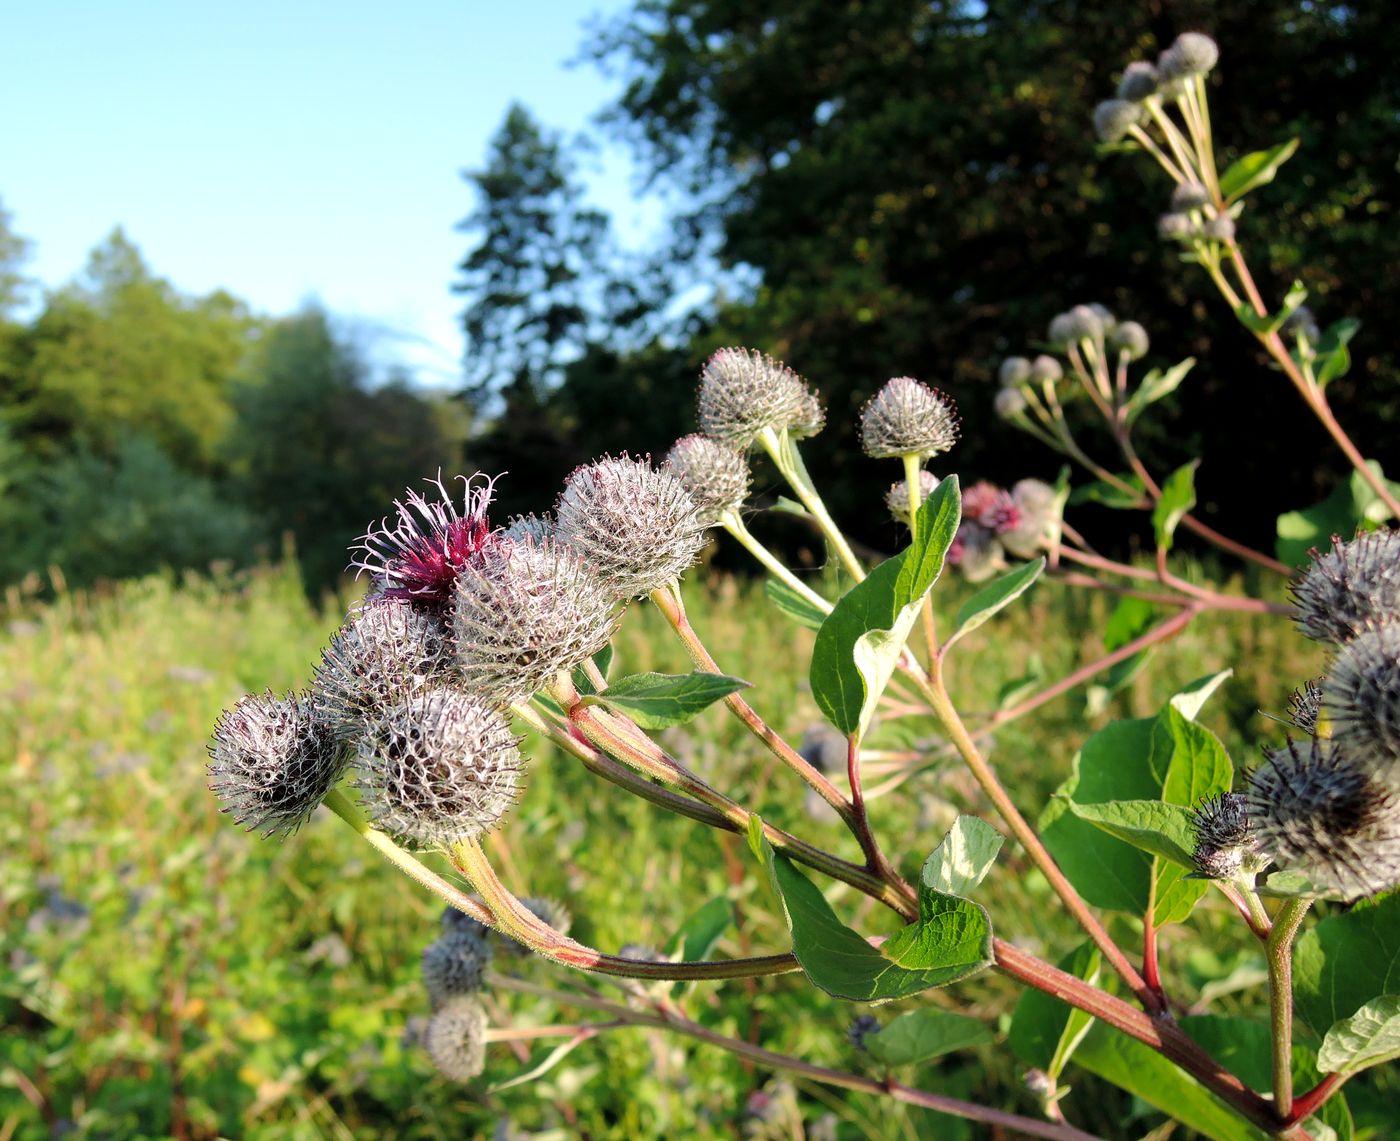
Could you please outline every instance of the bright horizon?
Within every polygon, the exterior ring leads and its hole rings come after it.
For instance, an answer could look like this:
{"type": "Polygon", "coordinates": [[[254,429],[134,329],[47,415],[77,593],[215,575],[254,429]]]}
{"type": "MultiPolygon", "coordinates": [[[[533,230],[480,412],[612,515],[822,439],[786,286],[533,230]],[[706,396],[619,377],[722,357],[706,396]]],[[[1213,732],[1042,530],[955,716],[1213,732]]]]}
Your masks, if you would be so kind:
{"type": "Polygon", "coordinates": [[[90,1],[11,7],[0,79],[0,196],[16,231],[34,244],[25,272],[47,290],[81,273],[92,249],[120,225],[154,271],[187,295],[226,289],[263,314],[285,314],[311,299],[375,336],[370,349],[377,364],[405,363],[424,383],[456,383],[464,344],[457,320],[464,301],[450,290],[468,237],[454,229],[474,205],[460,171],[477,168],[511,101],[520,101],[549,129],[588,133],[601,148],[598,162],[582,172],[594,203],[611,212],[623,240],[641,242],[656,228],[658,208],[632,198],[627,156],[604,141],[588,120],[620,90],[589,65],[565,66],[583,40],[585,18],[621,11],[619,0],[549,0],[513,6],[413,0],[392,10],[368,2],[184,6],[161,0],[119,6],[90,1]]]}

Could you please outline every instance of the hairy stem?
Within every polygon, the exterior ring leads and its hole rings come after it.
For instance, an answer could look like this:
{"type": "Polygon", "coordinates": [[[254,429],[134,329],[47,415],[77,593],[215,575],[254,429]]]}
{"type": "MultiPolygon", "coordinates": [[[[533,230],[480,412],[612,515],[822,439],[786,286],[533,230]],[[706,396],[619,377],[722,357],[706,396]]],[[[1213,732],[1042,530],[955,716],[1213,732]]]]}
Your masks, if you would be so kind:
{"type": "Polygon", "coordinates": [[[1283,1118],[1288,1118],[1293,1108],[1292,1069],[1292,1024],[1293,1020],[1292,965],[1293,943],[1301,923],[1311,904],[1311,900],[1294,898],[1286,901],[1275,916],[1273,926],[1265,945],[1269,976],[1270,1017],[1272,1044],[1272,1073],[1275,1111],[1283,1118]]]}

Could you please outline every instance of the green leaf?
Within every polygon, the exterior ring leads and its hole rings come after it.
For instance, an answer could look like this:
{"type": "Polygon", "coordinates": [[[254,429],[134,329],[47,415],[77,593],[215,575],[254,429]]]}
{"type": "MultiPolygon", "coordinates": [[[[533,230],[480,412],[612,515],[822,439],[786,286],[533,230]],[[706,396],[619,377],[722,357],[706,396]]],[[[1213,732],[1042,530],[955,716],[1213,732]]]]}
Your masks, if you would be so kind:
{"type": "Polygon", "coordinates": [[[1305,932],[1296,945],[1294,956],[1295,1007],[1298,1013],[1319,1035],[1338,1022],[1354,1015],[1366,1004],[1383,995],[1400,993],[1400,893],[1393,893],[1378,900],[1359,903],[1349,911],[1327,917],[1305,932]]]}
{"type": "Polygon", "coordinates": [[[926,861],[922,870],[921,883],[926,889],[949,895],[963,896],[976,889],[990,870],[1004,842],[1004,835],[978,817],[959,815],[944,838],[926,861]]]}
{"type": "Polygon", "coordinates": [[[788,584],[778,579],[769,578],[765,580],[764,588],[766,596],[780,612],[793,619],[801,625],[814,630],[819,629],[827,616],[826,612],[817,606],[809,599],[788,584]]]}
{"type": "Polygon", "coordinates": [[[1296,138],[1267,150],[1250,153],[1237,160],[1220,176],[1220,190],[1227,204],[1232,203],[1253,190],[1272,181],[1281,165],[1291,157],[1299,146],[1300,139],[1296,138]]]}
{"type": "Polygon", "coordinates": [[[1032,653],[1027,660],[1027,672],[1022,676],[1003,683],[998,689],[996,701],[996,709],[1003,710],[1011,708],[1043,686],[1046,678],[1044,663],[1038,653],[1032,653]]]}
{"type": "Polygon", "coordinates": [[[660,729],[684,723],[692,719],[710,705],[751,684],[744,680],[717,674],[695,672],[685,675],[646,673],[631,675],[612,683],[604,693],[583,698],[584,704],[600,704],[628,716],[639,726],[646,729],[660,729]]]}
{"type": "Polygon", "coordinates": [[[1046,560],[1042,557],[1023,565],[1000,577],[976,593],[959,609],[955,621],[955,627],[944,646],[950,646],[964,635],[978,628],[1031,587],[1044,570],[1046,560]]]}
{"type": "Polygon", "coordinates": [[[809,513],[805,507],[796,501],[780,495],[769,509],[774,512],[790,514],[797,517],[807,517],[809,513]]]}
{"type": "Polygon", "coordinates": [[[1126,408],[1126,420],[1130,426],[1144,410],[1151,404],[1166,397],[1176,390],[1195,363],[1195,358],[1187,358],[1163,372],[1157,369],[1151,370],[1142,380],[1128,401],[1126,408]]]}
{"type": "Polygon", "coordinates": [[[923,1008],[901,1014],[876,1033],[865,1037],[865,1045],[870,1054],[883,1065],[890,1067],[924,1062],[951,1052],[979,1045],[993,1040],[993,1034],[978,1019],[933,1008],[923,1008]]]}
{"type": "Polygon", "coordinates": [[[1318,1068],[1327,1073],[1352,1073],[1400,1057],[1400,995],[1383,995],[1365,1004],[1353,1015],[1334,1024],[1325,1034],[1317,1059],[1318,1068]]]}
{"type": "Polygon", "coordinates": [[[1351,361],[1348,344],[1360,327],[1360,321],[1348,318],[1335,323],[1323,334],[1315,348],[1315,356],[1313,362],[1314,374],[1321,387],[1349,371],[1351,361]]]}
{"type": "Polygon", "coordinates": [[[1161,497],[1154,508],[1152,518],[1157,547],[1164,552],[1171,550],[1175,530],[1181,520],[1195,505],[1194,474],[1201,460],[1197,459],[1176,470],[1163,483],[1161,497]]]}
{"type": "MultiPolygon", "coordinates": [[[[1307,509],[1286,513],[1278,517],[1276,528],[1276,553],[1279,560],[1291,566],[1302,567],[1309,563],[1308,552],[1313,546],[1325,550],[1334,534],[1348,540],[1361,528],[1371,529],[1387,520],[1390,512],[1360,473],[1353,471],[1346,483],[1338,485],[1327,499],[1307,509]]],[[[1366,466],[1378,477],[1384,479],[1381,465],[1372,459],[1366,466]]],[[[1394,494],[1400,495],[1400,484],[1386,479],[1385,484],[1394,494]]]]}
{"type": "Polygon", "coordinates": [[[992,965],[991,922],[981,905],[925,889],[920,892],[920,918],[876,948],[858,933],[841,923],[820,890],[784,857],[776,853],[762,834],[761,820],[750,817],[749,836],[751,846],[765,865],[772,887],[781,900],[797,960],[813,983],[832,996],[855,1001],[884,1002],[957,981],[992,965]]]}
{"type": "Polygon", "coordinates": [[[1232,668],[1195,680],[1171,698],[1169,704],[1180,712],[1187,720],[1194,720],[1205,703],[1225,681],[1233,675],[1232,668]]]}
{"type": "Polygon", "coordinates": [[[1243,302],[1236,308],[1236,314],[1241,323],[1257,334],[1266,336],[1279,330],[1306,299],[1309,294],[1300,281],[1295,280],[1285,296],[1282,307],[1278,313],[1261,317],[1250,303],[1243,302]]]}
{"type": "Polygon", "coordinates": [[[1089,501],[1115,509],[1140,509],[1146,500],[1146,493],[1140,480],[1135,476],[1125,474],[1120,477],[1123,482],[1137,489],[1136,494],[1131,494],[1115,484],[1098,480],[1075,488],[1068,498],[1071,505],[1079,505],[1089,501]]]}
{"type": "Polygon", "coordinates": [[[847,737],[864,730],[894,669],[924,599],[937,581],[960,520],[960,492],[956,476],[943,480],[920,507],[914,544],[875,568],[866,579],[844,594],[818,631],[809,671],[814,700],[833,724],[847,737]]]}
{"type": "MultiPolygon", "coordinates": [[[[1008,1034],[1008,1042],[1018,1057],[1028,1065],[1045,1071],[1053,1083],[1057,1082],[1066,1064],[1094,1021],[1091,1016],[1061,1000],[1038,990],[1027,989],[1017,1001],[1008,1034]]],[[[1097,983],[1101,962],[1101,952],[1091,943],[1086,942],[1059,962],[1060,969],[1092,984],[1097,983]]]]}
{"type": "Polygon", "coordinates": [[[1182,806],[1169,804],[1154,800],[1127,800],[1081,806],[1070,801],[1070,809],[1079,817],[1141,850],[1165,858],[1192,870],[1194,866],[1192,855],[1195,844],[1195,830],[1192,811],[1182,806]]]}
{"type": "Polygon", "coordinates": [[[722,896],[709,901],[692,914],[670,939],[665,948],[668,954],[675,955],[678,951],[681,959],[695,961],[707,959],[715,945],[733,920],[733,905],[722,896]]]}

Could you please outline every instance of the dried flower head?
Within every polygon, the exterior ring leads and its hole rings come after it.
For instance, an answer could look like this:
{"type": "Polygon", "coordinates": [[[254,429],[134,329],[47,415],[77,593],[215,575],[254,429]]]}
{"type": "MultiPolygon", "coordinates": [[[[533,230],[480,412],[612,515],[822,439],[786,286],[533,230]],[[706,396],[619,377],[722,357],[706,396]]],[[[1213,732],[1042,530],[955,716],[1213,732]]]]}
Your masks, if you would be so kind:
{"type": "Polygon", "coordinates": [[[780,431],[800,421],[806,423],[811,418],[810,394],[804,381],[784,364],[753,350],[725,347],[713,354],[702,369],[697,404],[697,419],[702,433],[743,451],[748,451],[762,432],[769,429],[780,431]]]}
{"type": "Polygon", "coordinates": [[[237,823],[265,835],[290,834],[303,824],[338,780],[345,767],[344,752],[326,724],[315,715],[311,700],[292,695],[279,699],[270,692],[245,697],[219,718],[209,750],[210,787],[237,823]]]}
{"type": "Polygon", "coordinates": [[[479,993],[483,986],[484,976],[492,955],[491,945],[484,937],[457,929],[447,930],[424,950],[422,957],[421,975],[432,1010],[439,1010],[455,995],[479,993]]]}
{"type": "Polygon", "coordinates": [[[452,610],[452,627],[459,670],[469,687],[503,704],[525,699],[547,687],[560,673],[571,670],[607,645],[617,626],[616,597],[604,582],[583,565],[582,556],[570,546],[555,542],[505,542],[491,542],[459,579],[452,610]]]}
{"type": "MultiPolygon", "coordinates": [[[[562,934],[567,934],[571,926],[572,918],[570,911],[560,902],[551,898],[531,897],[520,901],[527,910],[542,922],[562,934]]],[[[501,940],[501,949],[503,953],[518,957],[530,954],[530,947],[509,938],[501,940]]]]}
{"type": "Polygon", "coordinates": [[[887,382],[862,410],[862,443],[865,453],[875,459],[915,455],[922,461],[951,449],[958,439],[959,421],[952,399],[939,391],[909,377],[896,377],[887,382]]]}
{"type": "Polygon", "coordinates": [[[724,514],[738,511],[748,496],[751,478],[747,458],[736,449],[700,434],[691,434],[677,440],[668,453],[663,468],[676,476],[699,508],[707,525],[716,525],[724,514]]]}
{"type": "Polygon", "coordinates": [[[556,508],[558,535],[584,557],[586,563],[608,584],[620,599],[643,597],[677,578],[694,563],[705,542],[706,518],[675,472],[655,469],[646,461],[625,457],[609,458],[576,469],[567,479],[556,508]]]}
{"type": "Polygon", "coordinates": [[[1254,877],[1267,866],[1270,858],[1262,853],[1249,820],[1247,798],[1241,793],[1227,792],[1203,801],[1195,811],[1196,842],[1192,858],[1198,874],[1207,878],[1235,880],[1254,877]]]}
{"type": "Polygon", "coordinates": [[[429,1020],[423,1032],[423,1044],[439,1073],[452,1082],[466,1082],[483,1073],[485,1062],[487,1017],[484,1008],[478,996],[460,993],[447,1001],[429,1020]]]}
{"type": "Polygon", "coordinates": [[[449,601],[457,573],[478,553],[491,528],[486,513],[493,494],[493,480],[461,477],[464,486],[463,507],[460,513],[440,478],[427,480],[439,493],[430,499],[410,489],[404,501],[395,501],[397,517],[370,528],[351,551],[358,552],[351,563],[359,572],[369,572],[388,595],[407,597],[427,604],[444,605],[449,601]]]}
{"type": "Polygon", "coordinates": [[[445,682],[451,677],[453,662],[446,629],[437,613],[399,597],[371,596],[331,639],[315,672],[311,696],[317,712],[340,741],[353,743],[378,710],[403,698],[432,681],[445,682]]]}
{"type": "Polygon", "coordinates": [[[1301,743],[1292,741],[1267,754],[1267,760],[1250,774],[1246,808],[1261,848],[1283,868],[1300,870],[1313,884],[1349,899],[1374,894],[1400,884],[1400,819],[1393,794],[1354,763],[1334,741],[1312,738],[1301,743]]]}
{"type": "Polygon", "coordinates": [[[1362,769],[1400,790],[1400,624],[1394,621],[1357,635],[1338,652],[1322,682],[1322,705],[1329,718],[1333,738],[1362,769]]]}
{"type": "Polygon", "coordinates": [[[1124,356],[1130,361],[1137,361],[1147,354],[1149,346],[1148,334],[1140,323],[1132,321],[1126,321],[1118,324],[1108,339],[1108,348],[1124,356]]]}
{"type": "Polygon", "coordinates": [[[1028,406],[1028,401],[1024,393],[1018,388],[1002,388],[996,393],[993,403],[994,413],[1003,420],[1012,420],[1024,413],[1028,406]]]}
{"type": "Polygon", "coordinates": [[[1007,552],[1019,558],[1031,559],[1048,546],[1057,520],[1056,509],[1057,494],[1055,488],[1039,480],[1025,479],[1016,482],[1011,491],[1011,498],[1018,515],[1016,522],[998,534],[998,540],[1007,552]]]}
{"type": "Polygon", "coordinates": [[[1187,32],[1179,35],[1171,47],[1160,55],[1157,66],[1159,77],[1164,82],[1189,76],[1209,74],[1219,60],[1219,49],[1215,41],[1207,35],[1195,32],[1187,32]]]}
{"type": "Polygon", "coordinates": [[[520,795],[523,764],[517,740],[505,718],[479,697],[457,689],[439,686],[424,689],[383,711],[358,742],[357,755],[358,784],[365,809],[376,826],[391,835],[426,846],[444,845],[479,835],[495,826],[520,795]]]}
{"type": "Polygon", "coordinates": [[[1295,689],[1290,698],[1287,716],[1288,723],[1306,734],[1317,735],[1323,700],[1322,679],[1307,682],[1301,689],[1295,689]]]}
{"type": "Polygon", "coordinates": [[[1138,102],[1116,98],[1100,102],[1095,108],[1093,118],[1095,132],[1100,142],[1107,144],[1118,142],[1142,119],[1142,109],[1138,102]]]}
{"type": "MultiPolygon", "coordinates": [[[[907,480],[900,480],[892,485],[886,495],[885,500],[887,509],[896,522],[909,526],[911,518],[909,487],[907,480]]],[[[938,485],[939,479],[931,472],[921,469],[919,476],[918,503],[922,504],[938,485]]]]}
{"type": "Polygon", "coordinates": [[[1144,61],[1134,61],[1127,65],[1120,80],[1117,90],[1118,99],[1134,102],[1141,102],[1156,93],[1159,81],[1156,67],[1152,63],[1144,61]]]}
{"type": "Polygon", "coordinates": [[[1400,618],[1400,531],[1384,530],[1365,533],[1345,543],[1335,536],[1332,549],[1324,553],[1314,553],[1310,567],[1291,587],[1300,631],[1315,641],[1340,645],[1366,630],[1400,618]]]}
{"type": "Polygon", "coordinates": [[[1058,359],[1050,355],[1042,354],[1035,358],[1032,364],[1032,379],[1038,382],[1049,382],[1054,383],[1063,377],[1063,367],[1058,359]]]}

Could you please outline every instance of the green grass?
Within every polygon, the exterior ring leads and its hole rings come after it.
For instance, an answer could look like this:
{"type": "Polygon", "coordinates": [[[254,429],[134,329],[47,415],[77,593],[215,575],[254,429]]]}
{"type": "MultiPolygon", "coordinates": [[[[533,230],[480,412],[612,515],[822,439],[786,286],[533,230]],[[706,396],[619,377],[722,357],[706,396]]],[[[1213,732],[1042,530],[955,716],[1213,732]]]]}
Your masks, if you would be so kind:
{"type": "MultiPolygon", "coordinates": [[[[128,582],[101,596],[61,593],[54,602],[11,610],[0,636],[0,747],[6,760],[0,800],[0,1140],[42,1138],[71,1122],[80,1137],[432,1138],[493,1137],[500,1121],[543,1137],[736,1137],[753,1091],[791,1091],[712,1047],[632,1028],[591,1039],[538,1081],[492,1095],[485,1091],[545,1057],[554,1043],[533,1043],[522,1060],[509,1045],[492,1045],[484,1081],[466,1088],[444,1084],[403,1031],[427,1006],[416,975],[420,950],[435,937],[439,908],[325,811],[283,844],[246,835],[221,816],[205,784],[205,744],[218,713],[248,691],[302,685],[344,602],[319,609],[306,603],[292,568],[230,578],[128,582]]],[[[742,921],[719,946],[724,956],[787,949],[786,936],[742,842],[662,812],[588,776],[574,761],[535,744],[524,802],[488,848],[516,893],[556,896],[575,912],[577,937],[602,949],[664,943],[689,914],[716,895],[731,899],[742,921]]],[[[1077,744],[1107,717],[1150,714],[1184,683],[1232,664],[1237,675],[1204,715],[1242,767],[1277,730],[1257,710],[1278,709],[1321,660],[1279,620],[1207,617],[1170,645],[1093,719],[1079,691],[1002,730],[992,753],[1021,807],[1033,817],[1068,771],[1077,744]]],[[[688,590],[692,619],[726,671],[754,680],[753,705],[793,741],[819,717],[804,680],[812,636],[767,607],[752,589],[723,578],[688,590]]],[[[966,711],[992,709],[999,688],[1040,658],[1048,679],[1099,653],[1104,600],[1043,585],[964,644],[953,665],[954,689],[966,711]]],[[[684,1000],[691,1015],[715,1028],[839,1068],[870,1068],[843,1040],[853,1009],[787,977],[757,983],[692,986],[684,1000]]],[[[800,786],[716,708],[661,740],[699,773],[775,822],[854,857],[855,844],[806,810],[800,786]]],[[[975,786],[950,762],[922,772],[873,805],[876,831],[911,876],[957,811],[982,811],[975,786]]],[[[1076,932],[1019,853],[1008,847],[983,897],[1001,934],[1054,958],[1076,944],[1076,932]]],[[[982,1137],[976,1130],[874,1099],[797,1083],[794,1111],[808,1124],[832,1112],[844,1137],[982,1137]]],[[[951,1058],[907,1076],[916,1084],[1034,1114],[1008,1051],[1001,1045],[951,1058]]],[[[1210,940],[1165,935],[1166,972],[1187,993],[1240,964],[1242,945],[1213,899],[1191,923],[1210,940]]],[[[688,669],[683,652],[650,605],[633,605],[618,641],[614,672],[688,669]]],[[[1070,1117],[1106,1137],[1140,1136],[1157,1117],[1122,1123],[1142,1107],[1078,1074],[1070,1117]]],[[[930,997],[1004,1026],[1015,992],[990,973],[930,997]]],[[[495,1025],[574,1019],[535,1001],[496,995],[495,1025]]],[[[870,932],[892,929],[867,901],[844,889],[828,893],[841,915],[870,932]]],[[[539,961],[504,963],[550,985],[587,984],[539,961]]],[[[944,623],[969,591],[949,582],[937,594],[944,623]]],[[[1257,992],[1225,998],[1222,1009],[1258,1011],[1257,992]]],[[[1116,919],[1113,929],[1132,945],[1131,923],[1116,919]]],[[[787,1118],[770,1135],[794,1134],[787,1118]]]]}

